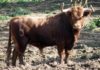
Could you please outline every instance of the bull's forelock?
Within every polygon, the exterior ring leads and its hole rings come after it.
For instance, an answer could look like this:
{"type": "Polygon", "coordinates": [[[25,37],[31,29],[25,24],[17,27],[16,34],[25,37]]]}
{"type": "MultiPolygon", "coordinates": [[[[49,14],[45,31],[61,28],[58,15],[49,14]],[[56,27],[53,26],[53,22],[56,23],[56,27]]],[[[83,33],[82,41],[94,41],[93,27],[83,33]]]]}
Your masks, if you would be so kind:
{"type": "Polygon", "coordinates": [[[69,8],[65,9],[63,9],[63,12],[71,11],[78,8],[83,8],[83,7],[79,5],[80,6],[73,6],[69,8]]]}
{"type": "Polygon", "coordinates": [[[77,19],[78,18],[83,16],[84,8],[81,6],[74,6],[67,9],[65,9],[62,11],[69,14],[69,16],[74,17],[77,19]]]}
{"type": "Polygon", "coordinates": [[[92,10],[94,12],[95,11],[93,7],[92,6],[89,8],[85,8],[82,6],[72,6],[72,7],[65,9],[63,9],[63,12],[71,11],[73,9],[78,8],[76,7],[83,8],[83,10],[92,10]]]}

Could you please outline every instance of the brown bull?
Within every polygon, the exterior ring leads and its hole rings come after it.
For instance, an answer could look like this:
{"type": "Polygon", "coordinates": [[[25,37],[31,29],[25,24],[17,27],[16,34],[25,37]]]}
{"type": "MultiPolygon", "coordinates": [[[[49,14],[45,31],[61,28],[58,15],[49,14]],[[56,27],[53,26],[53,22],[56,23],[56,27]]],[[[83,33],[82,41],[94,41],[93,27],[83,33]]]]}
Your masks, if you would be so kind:
{"type": "Polygon", "coordinates": [[[85,17],[91,14],[92,10],[90,9],[86,9],[80,6],[74,6],[76,7],[72,7],[68,9],[67,9],[60,13],[51,17],[43,18],[36,18],[28,16],[21,16],[12,18],[9,23],[10,23],[9,26],[9,39],[7,51],[7,65],[9,65],[9,61],[11,52],[11,38],[14,42],[15,46],[13,51],[12,60],[12,65],[16,65],[16,60],[18,56],[19,58],[19,60],[20,64],[24,64],[23,57],[23,55],[25,51],[27,44],[30,44],[35,46],[41,50],[39,51],[42,51],[44,47],[49,46],[57,45],[57,47],[58,53],[61,59],[60,60],[60,61],[62,64],[66,62],[65,60],[67,60],[69,53],[68,51],[72,49],[77,40],[79,34],[84,24],[83,23],[85,17]]]}

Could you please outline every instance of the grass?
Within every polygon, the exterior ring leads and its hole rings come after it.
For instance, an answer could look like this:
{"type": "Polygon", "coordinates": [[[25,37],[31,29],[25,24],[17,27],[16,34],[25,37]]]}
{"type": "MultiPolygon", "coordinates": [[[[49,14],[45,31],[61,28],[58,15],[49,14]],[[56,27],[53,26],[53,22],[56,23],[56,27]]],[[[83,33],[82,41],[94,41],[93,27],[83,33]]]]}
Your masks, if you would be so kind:
{"type": "Polygon", "coordinates": [[[0,3],[6,3],[19,2],[30,2],[37,3],[45,0],[0,0],[0,3]]]}
{"type": "Polygon", "coordinates": [[[100,27],[100,18],[96,18],[92,20],[89,22],[90,23],[86,25],[85,30],[93,30],[95,28],[100,27]]]}
{"type": "Polygon", "coordinates": [[[19,7],[15,8],[12,10],[12,13],[9,13],[8,16],[12,16],[13,18],[13,16],[24,15],[31,13],[31,11],[25,8],[19,7]]]}
{"type": "MultiPolygon", "coordinates": [[[[26,14],[30,14],[32,12],[26,8],[18,7],[17,8],[11,8],[10,10],[8,10],[8,12],[5,12],[6,13],[0,14],[0,20],[6,20],[9,19],[10,17],[19,16],[19,15],[26,15],[26,14]]],[[[7,10],[6,11],[7,11],[7,10]]]]}
{"type": "Polygon", "coordinates": [[[0,20],[6,20],[10,18],[9,16],[1,15],[0,16],[0,20]]]}
{"type": "Polygon", "coordinates": [[[33,12],[31,11],[26,7],[24,7],[24,5],[28,2],[33,2],[31,3],[36,4],[41,2],[44,0],[0,0],[0,10],[1,8],[0,15],[0,20],[6,20],[10,18],[11,17],[21,15],[25,15],[31,13],[33,12]],[[18,3],[19,4],[23,5],[22,6],[18,6],[18,3]],[[16,6],[13,6],[13,4],[17,4],[16,6]]]}
{"type": "MultiPolygon", "coordinates": [[[[51,12],[56,10],[59,9],[61,1],[61,0],[56,1],[57,0],[50,0],[52,1],[48,0],[0,0],[0,15],[3,15],[1,16],[0,16],[0,20],[5,20],[10,18],[7,17],[12,17],[21,15],[25,15],[30,14],[34,12],[35,13],[43,13],[50,14],[51,12]]],[[[62,0],[62,1],[66,1],[64,0],[62,0]]]]}

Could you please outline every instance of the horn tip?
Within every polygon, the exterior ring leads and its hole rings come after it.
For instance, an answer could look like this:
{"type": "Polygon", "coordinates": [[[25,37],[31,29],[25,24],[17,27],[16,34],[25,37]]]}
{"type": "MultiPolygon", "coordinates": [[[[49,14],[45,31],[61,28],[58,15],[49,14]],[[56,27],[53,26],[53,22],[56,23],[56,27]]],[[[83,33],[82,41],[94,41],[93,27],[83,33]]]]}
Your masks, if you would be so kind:
{"type": "Polygon", "coordinates": [[[91,4],[90,7],[91,8],[94,13],[95,11],[95,10],[91,4]]]}

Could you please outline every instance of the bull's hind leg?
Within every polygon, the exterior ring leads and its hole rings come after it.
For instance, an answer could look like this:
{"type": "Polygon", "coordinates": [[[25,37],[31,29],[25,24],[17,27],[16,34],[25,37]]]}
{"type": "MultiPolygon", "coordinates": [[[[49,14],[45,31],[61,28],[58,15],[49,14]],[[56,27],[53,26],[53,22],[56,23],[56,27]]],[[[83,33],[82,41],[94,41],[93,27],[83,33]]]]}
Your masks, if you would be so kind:
{"type": "Polygon", "coordinates": [[[16,66],[16,62],[18,55],[19,51],[18,50],[19,45],[15,37],[16,36],[12,36],[12,37],[14,41],[14,45],[15,45],[12,55],[12,65],[15,66],[16,66]]]}
{"type": "Polygon", "coordinates": [[[25,65],[25,63],[23,59],[24,54],[22,53],[20,53],[19,56],[19,64],[25,65]]]}
{"type": "Polygon", "coordinates": [[[19,58],[19,64],[23,64],[24,65],[25,64],[23,60],[23,56],[26,48],[26,45],[23,43],[21,43],[22,41],[19,43],[18,41],[18,43],[15,47],[13,51],[12,61],[12,65],[15,66],[16,64],[16,60],[18,56],[19,58]]]}
{"type": "Polygon", "coordinates": [[[11,45],[11,32],[9,27],[9,34],[8,45],[6,54],[7,54],[6,62],[7,66],[9,66],[9,62],[11,55],[12,46],[11,45]]]}
{"type": "Polygon", "coordinates": [[[24,50],[20,50],[20,52],[18,56],[19,58],[19,64],[25,65],[25,63],[23,59],[24,54],[26,47],[24,48],[19,48],[24,50]]]}
{"type": "Polygon", "coordinates": [[[7,53],[6,63],[8,67],[9,65],[10,62],[9,62],[11,55],[11,51],[12,47],[10,41],[8,44],[6,55],[7,53]]]}
{"type": "Polygon", "coordinates": [[[19,58],[19,63],[24,65],[23,57],[25,49],[26,49],[27,42],[28,42],[27,38],[23,36],[24,37],[22,37],[18,35],[19,36],[13,36],[14,41],[15,45],[15,47],[13,51],[12,61],[12,65],[15,66],[16,64],[16,60],[18,56],[19,58]]]}
{"type": "Polygon", "coordinates": [[[12,65],[15,66],[16,66],[16,61],[18,54],[17,50],[14,48],[12,58],[12,65]]]}
{"type": "Polygon", "coordinates": [[[16,61],[18,54],[18,43],[14,34],[12,32],[12,39],[14,43],[14,47],[15,45],[12,55],[12,65],[15,66],[16,65],[16,61]]]}
{"type": "Polygon", "coordinates": [[[19,45],[19,55],[18,53],[19,60],[19,64],[25,65],[25,62],[23,60],[24,52],[25,52],[28,41],[28,39],[24,36],[20,38],[19,45]]]}

